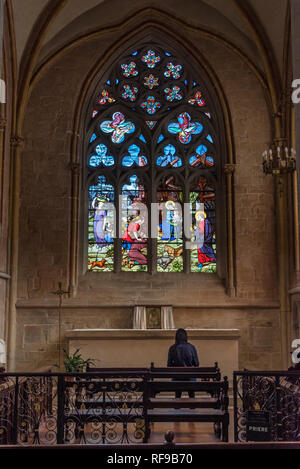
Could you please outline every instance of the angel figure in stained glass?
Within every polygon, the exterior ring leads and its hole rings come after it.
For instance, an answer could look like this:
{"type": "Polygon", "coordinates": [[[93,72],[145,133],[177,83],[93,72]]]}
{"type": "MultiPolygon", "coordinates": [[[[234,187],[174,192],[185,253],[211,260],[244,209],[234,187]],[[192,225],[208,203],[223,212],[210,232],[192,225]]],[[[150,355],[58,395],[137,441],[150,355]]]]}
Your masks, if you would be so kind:
{"type": "Polygon", "coordinates": [[[102,122],[100,126],[101,130],[105,133],[112,133],[112,142],[117,144],[123,142],[126,134],[130,134],[135,131],[135,127],[133,123],[125,120],[125,116],[120,112],[115,112],[112,117],[112,121],[106,121],[102,122]]]}
{"type": "Polygon", "coordinates": [[[173,145],[169,144],[164,147],[163,152],[164,150],[164,155],[158,157],[157,160],[157,165],[163,167],[170,165],[170,166],[175,167],[181,167],[182,165],[182,159],[179,157],[175,155],[176,151],[176,149],[173,145]]]}
{"type": "Polygon", "coordinates": [[[168,127],[168,131],[173,134],[178,134],[180,143],[187,144],[191,142],[192,135],[196,135],[201,133],[203,129],[203,125],[198,122],[192,122],[191,117],[188,113],[184,112],[178,116],[178,123],[171,123],[168,127]]]}
{"type": "Polygon", "coordinates": [[[94,234],[95,240],[99,247],[100,247],[107,243],[105,229],[107,213],[107,210],[104,209],[104,205],[109,201],[104,197],[96,196],[92,203],[92,207],[95,211],[94,220],[94,234]]]}

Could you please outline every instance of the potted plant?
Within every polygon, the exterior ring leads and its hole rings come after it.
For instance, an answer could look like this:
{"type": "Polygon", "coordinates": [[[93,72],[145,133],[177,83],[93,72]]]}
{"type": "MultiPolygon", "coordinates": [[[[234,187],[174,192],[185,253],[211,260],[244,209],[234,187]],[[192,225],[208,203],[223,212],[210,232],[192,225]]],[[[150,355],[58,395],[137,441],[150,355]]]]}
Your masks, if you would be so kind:
{"type": "Polygon", "coordinates": [[[64,364],[66,372],[74,373],[78,373],[86,371],[87,364],[88,365],[93,365],[95,364],[93,359],[89,358],[85,360],[83,359],[81,354],[78,352],[81,350],[77,349],[73,354],[68,354],[68,353],[64,348],[64,364]]]}

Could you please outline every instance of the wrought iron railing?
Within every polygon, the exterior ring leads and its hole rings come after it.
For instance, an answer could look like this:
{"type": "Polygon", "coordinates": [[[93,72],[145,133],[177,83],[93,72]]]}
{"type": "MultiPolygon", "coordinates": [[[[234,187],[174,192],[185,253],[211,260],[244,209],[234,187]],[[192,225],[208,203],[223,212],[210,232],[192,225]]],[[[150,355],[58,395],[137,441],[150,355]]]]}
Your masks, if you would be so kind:
{"type": "Polygon", "coordinates": [[[147,379],[146,375],[109,372],[105,373],[45,374],[33,373],[1,374],[0,391],[0,445],[18,444],[27,445],[51,445],[68,443],[73,444],[81,444],[134,443],[142,441],[145,435],[145,420],[144,416],[145,408],[143,404],[145,383],[147,379]]]}
{"type": "Polygon", "coordinates": [[[300,441],[300,371],[280,372],[263,372],[245,371],[243,372],[234,372],[233,382],[234,402],[234,438],[235,442],[257,441],[300,441]]]}

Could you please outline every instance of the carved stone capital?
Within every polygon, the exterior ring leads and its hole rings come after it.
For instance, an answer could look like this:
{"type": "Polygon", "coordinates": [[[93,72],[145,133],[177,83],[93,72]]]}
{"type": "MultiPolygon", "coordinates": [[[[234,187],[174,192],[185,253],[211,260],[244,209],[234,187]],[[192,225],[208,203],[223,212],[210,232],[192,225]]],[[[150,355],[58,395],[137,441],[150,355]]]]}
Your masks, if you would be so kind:
{"type": "Polygon", "coordinates": [[[21,149],[24,145],[24,141],[25,142],[24,138],[20,136],[14,136],[12,137],[10,142],[12,147],[21,147],[21,149]]]}
{"type": "Polygon", "coordinates": [[[233,174],[235,172],[236,168],[236,164],[235,164],[229,163],[231,164],[225,164],[224,166],[224,170],[225,174],[233,174]]]}

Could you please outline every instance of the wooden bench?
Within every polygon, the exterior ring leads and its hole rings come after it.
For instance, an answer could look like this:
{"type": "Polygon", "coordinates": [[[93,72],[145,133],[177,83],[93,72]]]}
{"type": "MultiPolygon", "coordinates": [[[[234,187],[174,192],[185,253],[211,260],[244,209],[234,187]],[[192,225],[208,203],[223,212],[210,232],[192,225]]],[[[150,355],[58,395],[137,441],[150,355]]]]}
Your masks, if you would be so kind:
{"type": "Polygon", "coordinates": [[[116,421],[123,425],[124,439],[127,438],[127,427],[129,423],[137,424],[141,430],[141,421],[143,421],[143,441],[147,442],[150,435],[150,422],[176,422],[180,421],[191,422],[214,422],[216,435],[220,437],[222,428],[223,442],[228,440],[228,420],[226,414],[228,404],[226,400],[228,384],[226,380],[221,381],[221,375],[216,362],[215,367],[195,368],[155,368],[153,363],[150,369],[145,368],[89,368],[88,373],[83,374],[74,382],[65,381],[66,401],[65,424],[70,425],[71,421],[75,426],[75,438],[84,438],[84,426],[90,422],[97,422],[106,423],[116,421]],[[201,392],[204,396],[186,399],[170,398],[169,394],[179,390],[201,392]],[[184,381],[190,378],[195,378],[200,381],[184,381]],[[178,381],[173,380],[178,377],[178,381]],[[167,394],[162,397],[162,393],[167,394]],[[157,398],[157,394],[161,395],[157,398]]]}
{"type": "MultiPolygon", "coordinates": [[[[151,376],[152,381],[156,376],[156,378],[169,379],[176,377],[176,373],[179,372],[182,380],[186,377],[188,378],[190,377],[198,379],[204,382],[211,381],[221,381],[221,372],[216,361],[214,367],[155,367],[153,361],[150,368],[151,376]],[[191,373],[195,375],[191,376],[191,373]]],[[[213,392],[209,386],[207,392],[213,397],[217,397],[211,393],[213,392]]],[[[205,389],[202,391],[205,392],[205,389]]]]}
{"type": "Polygon", "coordinates": [[[181,373],[178,368],[171,373],[170,371],[154,373],[150,373],[150,379],[147,386],[147,391],[148,395],[146,401],[147,410],[146,413],[146,436],[145,441],[148,441],[150,434],[150,424],[153,422],[212,422],[214,425],[214,430],[217,437],[222,437],[222,441],[228,441],[228,427],[229,423],[228,402],[228,380],[226,376],[223,380],[208,380],[208,376],[194,368],[194,371],[185,371],[181,373]],[[177,391],[192,391],[196,393],[203,393],[193,398],[157,397],[160,393],[174,393],[177,391]],[[198,381],[183,381],[189,378],[201,379],[198,381]],[[209,393],[211,397],[203,396],[204,393],[209,393]],[[175,382],[174,377],[178,378],[175,382]]]}

